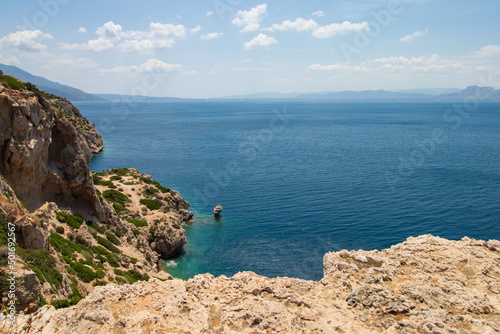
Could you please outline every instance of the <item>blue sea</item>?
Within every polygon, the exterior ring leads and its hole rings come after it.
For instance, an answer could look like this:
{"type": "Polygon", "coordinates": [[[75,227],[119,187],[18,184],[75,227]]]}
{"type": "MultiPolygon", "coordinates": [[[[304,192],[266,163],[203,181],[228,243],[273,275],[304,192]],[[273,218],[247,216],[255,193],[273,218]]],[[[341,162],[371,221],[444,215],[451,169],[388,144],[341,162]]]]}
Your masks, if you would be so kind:
{"type": "Polygon", "coordinates": [[[176,277],[186,279],[200,273],[229,276],[241,271],[252,271],[269,277],[286,276],[317,280],[322,277],[322,257],[328,251],[367,249],[382,249],[403,241],[410,236],[429,234],[457,240],[465,236],[478,239],[500,239],[500,104],[484,103],[353,103],[274,101],[178,101],[149,103],[83,102],[77,104],[84,116],[94,123],[104,138],[106,150],[92,159],[91,169],[99,171],[111,168],[134,167],[170,188],[178,190],[190,204],[196,220],[185,227],[188,241],[181,256],[165,261],[165,270],[176,277]],[[213,217],[213,209],[218,203],[224,207],[220,220],[213,217]]]}

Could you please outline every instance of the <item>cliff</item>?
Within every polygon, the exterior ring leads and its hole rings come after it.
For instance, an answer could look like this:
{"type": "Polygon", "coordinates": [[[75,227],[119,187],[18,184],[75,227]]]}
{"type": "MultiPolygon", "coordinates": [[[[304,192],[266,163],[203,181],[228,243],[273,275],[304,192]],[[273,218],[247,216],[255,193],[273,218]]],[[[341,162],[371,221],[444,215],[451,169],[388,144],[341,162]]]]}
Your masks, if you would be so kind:
{"type": "Polygon", "coordinates": [[[465,238],[460,241],[451,241],[437,237],[426,235],[416,238],[410,238],[405,242],[381,251],[343,251],[326,254],[324,258],[324,278],[318,282],[289,278],[266,278],[251,272],[241,272],[230,278],[223,276],[216,278],[209,274],[199,275],[187,281],[178,280],[141,282],[130,285],[110,285],[97,288],[76,306],[61,310],[45,307],[32,317],[31,333],[252,333],[500,333],[500,242],[494,240],[487,242],[465,238]]]}
{"type": "Polygon", "coordinates": [[[47,202],[55,202],[59,207],[68,208],[87,219],[109,220],[112,214],[97,198],[89,171],[89,164],[92,154],[102,150],[103,140],[90,122],[82,117],[67,100],[48,101],[43,97],[27,90],[16,90],[8,88],[0,83],[0,173],[8,180],[18,197],[32,212],[47,202]]]}
{"type": "Polygon", "coordinates": [[[161,260],[179,253],[186,242],[185,232],[182,225],[190,221],[192,216],[188,211],[190,204],[181,198],[179,193],[163,186],[149,176],[134,169],[115,169],[98,173],[88,171],[91,155],[103,150],[103,140],[92,124],[82,116],[79,110],[68,101],[40,91],[33,85],[23,83],[14,78],[0,75],[0,281],[1,307],[5,306],[8,253],[6,234],[12,224],[15,228],[16,244],[17,310],[32,313],[47,302],[59,308],[74,305],[97,286],[115,282],[127,284],[152,278],[167,279],[172,277],[162,270],[161,260]]]}

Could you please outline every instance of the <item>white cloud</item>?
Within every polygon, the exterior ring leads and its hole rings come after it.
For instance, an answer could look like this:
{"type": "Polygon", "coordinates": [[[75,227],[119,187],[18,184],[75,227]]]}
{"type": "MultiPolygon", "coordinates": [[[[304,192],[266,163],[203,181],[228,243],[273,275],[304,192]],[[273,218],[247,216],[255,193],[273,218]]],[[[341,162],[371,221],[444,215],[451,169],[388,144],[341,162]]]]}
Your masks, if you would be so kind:
{"type": "Polygon", "coordinates": [[[410,65],[417,65],[435,63],[440,59],[438,55],[434,54],[430,56],[415,57],[409,58],[400,56],[398,57],[384,57],[373,60],[365,63],[380,63],[387,64],[410,65]]]}
{"type": "Polygon", "coordinates": [[[280,24],[273,24],[272,27],[275,30],[285,31],[288,30],[304,31],[311,30],[318,28],[318,24],[315,21],[311,19],[310,20],[306,20],[303,18],[298,18],[294,21],[286,20],[284,21],[280,24]]]}
{"type": "Polygon", "coordinates": [[[324,12],[320,10],[318,11],[317,11],[311,14],[314,16],[322,17],[324,16],[324,12]]]}
{"type": "Polygon", "coordinates": [[[200,32],[202,29],[200,25],[197,26],[197,27],[190,29],[190,34],[194,34],[200,32]]]}
{"type": "Polygon", "coordinates": [[[259,35],[250,41],[245,43],[244,45],[244,49],[253,49],[253,48],[269,46],[277,43],[277,40],[262,33],[259,34],[259,35]]]}
{"type": "Polygon", "coordinates": [[[483,47],[478,51],[474,52],[473,56],[480,58],[496,58],[496,59],[500,58],[500,45],[487,45],[483,47]]]}
{"type": "Polygon", "coordinates": [[[260,24],[267,9],[267,4],[260,4],[253,8],[248,11],[240,10],[236,13],[236,17],[232,21],[232,23],[240,27],[245,27],[240,31],[243,32],[255,31],[260,28],[260,24]]]}
{"type": "Polygon", "coordinates": [[[323,26],[317,27],[319,28],[314,29],[313,34],[316,37],[321,39],[326,38],[332,37],[338,35],[344,34],[348,32],[355,32],[365,30],[369,30],[367,22],[356,23],[352,23],[348,21],[344,21],[342,24],[337,23],[333,23],[329,25],[323,26]]]}
{"type": "Polygon", "coordinates": [[[205,14],[207,17],[213,16],[211,15],[214,15],[214,12],[212,11],[210,11],[205,14]]]}
{"type": "Polygon", "coordinates": [[[405,42],[405,43],[414,41],[416,39],[424,36],[428,33],[428,29],[423,30],[425,31],[416,31],[400,39],[401,42],[405,42]]]}
{"type": "Polygon", "coordinates": [[[337,64],[327,65],[316,64],[310,65],[310,66],[306,68],[306,70],[311,71],[347,71],[351,72],[353,71],[360,72],[364,72],[368,70],[368,68],[364,66],[353,66],[348,63],[341,63],[337,64]]]}
{"type": "Polygon", "coordinates": [[[157,59],[153,58],[138,66],[134,65],[130,66],[119,66],[109,70],[104,70],[100,72],[128,73],[127,72],[143,73],[150,72],[159,73],[182,72],[182,64],[169,64],[157,59]]]}
{"type": "Polygon", "coordinates": [[[41,43],[42,40],[47,39],[53,39],[53,36],[47,33],[43,33],[42,31],[38,30],[25,30],[16,32],[0,38],[0,47],[4,49],[12,49],[13,51],[28,52],[38,52],[47,49],[47,45],[41,43]]]}
{"type": "MultiPolygon", "coordinates": [[[[187,28],[180,24],[178,25],[158,23],[154,22],[150,24],[148,31],[124,31],[120,25],[110,21],[101,27],[97,28],[96,33],[99,37],[82,44],[62,44],[60,48],[68,50],[84,50],[98,52],[116,48],[123,52],[128,53],[136,52],[139,53],[150,54],[171,48],[177,41],[187,36],[187,28]]],[[[193,33],[200,31],[201,27],[199,26],[190,30],[193,33]]]]}
{"type": "Polygon", "coordinates": [[[183,19],[181,18],[183,17],[178,14],[176,14],[176,18],[180,20],[181,19],[183,19]]]}
{"type": "Polygon", "coordinates": [[[83,27],[81,27],[76,31],[79,33],[87,33],[87,29],[83,27]]]}
{"type": "Polygon", "coordinates": [[[112,21],[109,21],[106,23],[101,27],[97,28],[96,33],[98,35],[104,38],[112,40],[115,39],[119,39],[121,36],[123,32],[121,25],[113,23],[112,21]]]}
{"type": "Polygon", "coordinates": [[[281,31],[294,30],[299,32],[304,31],[312,31],[313,36],[320,39],[327,38],[342,34],[349,32],[353,32],[365,30],[368,30],[368,22],[352,23],[348,21],[344,21],[343,23],[334,23],[324,26],[320,25],[312,19],[307,20],[303,18],[298,18],[293,21],[287,20],[284,21],[280,24],[272,24],[272,30],[277,30],[281,31]]]}
{"type": "Polygon", "coordinates": [[[200,36],[201,39],[206,40],[210,40],[219,38],[225,33],[221,32],[212,32],[214,33],[210,33],[200,36]]]}

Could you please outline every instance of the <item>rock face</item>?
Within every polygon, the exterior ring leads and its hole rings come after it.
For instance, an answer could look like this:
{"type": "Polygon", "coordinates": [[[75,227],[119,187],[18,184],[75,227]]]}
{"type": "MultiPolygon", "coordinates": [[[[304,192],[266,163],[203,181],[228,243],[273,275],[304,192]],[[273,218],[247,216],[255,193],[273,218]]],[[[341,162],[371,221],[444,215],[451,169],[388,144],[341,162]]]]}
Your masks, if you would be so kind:
{"type": "Polygon", "coordinates": [[[429,235],[425,235],[381,251],[343,251],[326,254],[324,258],[324,278],[318,282],[287,278],[266,278],[250,272],[239,273],[230,278],[223,276],[216,278],[209,274],[199,275],[187,281],[180,280],[140,282],[130,285],[97,287],[77,305],[67,309],[54,310],[44,307],[35,318],[42,317],[32,323],[32,332],[39,330],[43,333],[110,333],[114,332],[135,333],[393,333],[500,333],[500,255],[497,241],[484,242],[466,238],[460,241],[451,241],[429,235]]]}
{"type": "Polygon", "coordinates": [[[0,85],[0,172],[11,184],[19,199],[23,201],[30,211],[34,211],[46,202],[55,202],[61,207],[67,207],[84,217],[105,220],[110,219],[110,213],[97,198],[88,167],[92,153],[99,152],[103,148],[102,139],[91,123],[81,117],[67,101],[49,101],[28,91],[15,91],[0,85]]]}
{"type": "Polygon", "coordinates": [[[11,217],[15,227],[16,237],[16,241],[19,246],[23,248],[38,249],[49,249],[49,234],[41,226],[41,224],[33,219],[24,208],[22,208],[13,190],[5,181],[1,175],[0,178],[0,195],[5,195],[0,197],[0,206],[1,212],[11,217]]]}
{"type": "Polygon", "coordinates": [[[24,265],[18,264],[16,267],[16,278],[19,283],[17,284],[16,289],[17,304],[17,309],[30,313],[38,309],[39,297],[41,289],[41,285],[39,280],[34,272],[24,265]]]}

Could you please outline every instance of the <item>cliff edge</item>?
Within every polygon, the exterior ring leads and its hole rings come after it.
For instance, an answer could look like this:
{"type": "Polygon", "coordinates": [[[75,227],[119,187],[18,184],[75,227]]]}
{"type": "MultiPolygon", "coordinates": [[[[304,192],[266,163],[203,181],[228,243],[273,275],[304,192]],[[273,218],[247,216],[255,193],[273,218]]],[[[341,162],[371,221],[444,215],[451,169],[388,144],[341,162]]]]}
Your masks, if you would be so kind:
{"type": "Polygon", "coordinates": [[[451,241],[426,234],[381,251],[343,251],[326,254],[324,258],[324,278],[318,282],[289,278],[266,278],[251,272],[241,272],[230,278],[223,276],[216,278],[209,274],[199,275],[187,281],[176,279],[164,282],[154,279],[149,282],[139,282],[132,285],[110,285],[97,288],[76,306],[59,310],[44,306],[32,319],[30,333],[295,333],[500,333],[500,242],[493,240],[486,242],[465,238],[460,241],[451,241]]]}

